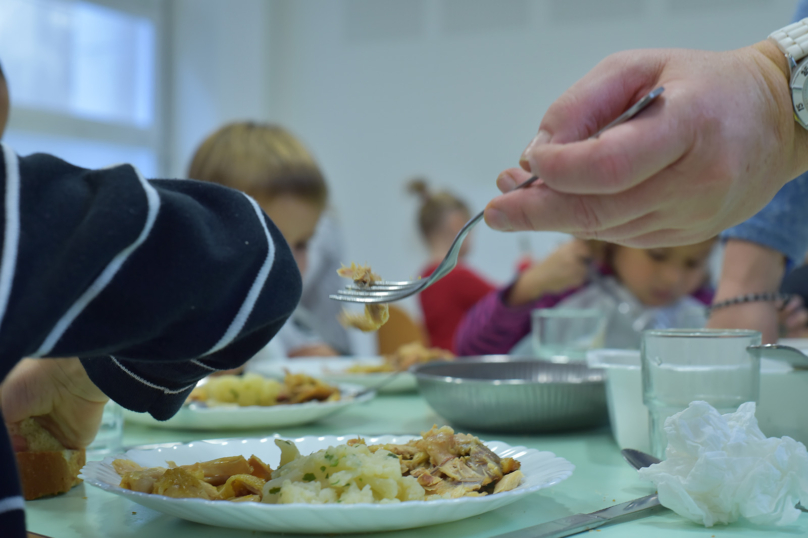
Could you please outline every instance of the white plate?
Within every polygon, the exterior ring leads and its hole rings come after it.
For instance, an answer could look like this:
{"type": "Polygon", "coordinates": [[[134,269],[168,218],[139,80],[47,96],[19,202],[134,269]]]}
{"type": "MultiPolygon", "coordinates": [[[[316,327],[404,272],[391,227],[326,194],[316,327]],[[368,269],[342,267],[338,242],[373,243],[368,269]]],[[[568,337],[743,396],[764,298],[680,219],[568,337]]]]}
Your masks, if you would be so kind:
{"type": "Polygon", "coordinates": [[[375,396],[374,391],[354,398],[364,387],[340,383],[341,399],[333,402],[323,402],[315,401],[297,404],[270,406],[251,406],[241,407],[234,405],[208,407],[192,404],[183,406],[174,417],[166,421],[158,421],[146,413],[138,413],[124,409],[123,413],[126,421],[152,427],[191,430],[212,430],[223,431],[256,428],[277,428],[310,423],[325,417],[349,406],[369,401],[375,396]]]}
{"type": "MultiPolygon", "coordinates": [[[[270,377],[283,378],[286,369],[292,373],[303,373],[333,383],[348,383],[362,386],[368,388],[375,388],[389,377],[392,373],[348,373],[344,371],[357,364],[368,365],[380,365],[383,361],[382,357],[352,357],[348,358],[299,358],[260,363],[251,367],[251,371],[270,377]]],[[[388,383],[379,388],[378,393],[394,393],[416,391],[417,383],[414,376],[408,372],[402,372],[388,383]]]]}
{"type": "MultiPolygon", "coordinates": [[[[511,456],[519,460],[524,477],[522,484],[514,490],[489,496],[430,501],[414,501],[390,504],[326,504],[314,505],[301,503],[277,505],[250,502],[238,503],[197,499],[180,499],[136,492],[118,487],[121,478],[110,465],[114,459],[125,457],[145,466],[165,466],[168,459],[182,465],[229,456],[255,454],[272,466],[279,462],[280,452],[273,442],[275,437],[203,441],[146,450],[130,449],[125,456],[111,456],[102,461],[88,462],[79,475],[88,483],[157,511],[195,522],[223,527],[262,531],[297,533],[347,533],[374,532],[419,527],[459,520],[484,513],[511,503],[529,494],[556,484],[571,476],[575,466],[568,461],[553,454],[519,446],[513,447],[501,441],[488,441],[485,445],[501,457],[511,456]]],[[[357,435],[311,437],[293,439],[303,455],[332,446],[343,444],[357,435]]],[[[366,438],[367,444],[390,443],[406,443],[415,436],[388,436],[366,438]]]]}

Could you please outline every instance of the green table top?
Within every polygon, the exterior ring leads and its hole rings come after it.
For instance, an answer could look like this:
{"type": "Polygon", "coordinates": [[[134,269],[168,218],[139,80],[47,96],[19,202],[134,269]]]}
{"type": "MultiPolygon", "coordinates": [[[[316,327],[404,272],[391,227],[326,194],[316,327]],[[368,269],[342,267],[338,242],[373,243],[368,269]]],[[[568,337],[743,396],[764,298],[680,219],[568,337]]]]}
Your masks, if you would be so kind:
{"type": "MultiPolygon", "coordinates": [[[[406,538],[489,537],[574,514],[590,512],[653,493],[652,485],[639,479],[635,471],[624,462],[608,428],[551,435],[514,436],[473,432],[483,439],[499,439],[513,445],[521,445],[552,452],[571,461],[577,467],[572,477],[553,487],[539,491],[503,508],[475,517],[447,524],[401,531],[362,535],[367,537],[406,538]]],[[[274,534],[217,528],[186,521],[157,512],[83,483],[65,495],[28,502],[26,509],[29,530],[54,538],[94,537],[117,538],[139,537],[156,538],[238,538],[254,536],[281,536],[274,534]]],[[[294,437],[309,435],[356,434],[368,436],[387,434],[417,434],[443,422],[417,394],[381,396],[363,405],[358,405],[313,424],[279,430],[280,435],[294,437]]],[[[808,513],[803,513],[794,525],[786,527],[757,527],[744,523],[708,528],[694,524],[669,511],[659,514],[597,529],[580,535],[597,532],[598,538],[733,537],[768,537],[775,535],[808,536],[808,513]]],[[[237,432],[194,432],[158,429],[126,424],[124,431],[124,445],[134,445],[230,437],[261,437],[275,432],[256,430],[237,432]]]]}

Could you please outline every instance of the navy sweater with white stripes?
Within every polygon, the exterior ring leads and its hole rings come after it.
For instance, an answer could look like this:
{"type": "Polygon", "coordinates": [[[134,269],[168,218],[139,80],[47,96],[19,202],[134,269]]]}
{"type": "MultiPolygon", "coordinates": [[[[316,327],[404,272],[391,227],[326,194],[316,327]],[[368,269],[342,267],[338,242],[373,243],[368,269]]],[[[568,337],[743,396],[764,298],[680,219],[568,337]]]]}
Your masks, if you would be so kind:
{"type": "MultiPolygon", "coordinates": [[[[167,419],[176,412],[197,381],[214,370],[232,368],[243,364],[272,338],[293,311],[301,294],[301,279],[290,250],[276,227],[249,196],[211,183],[182,180],[146,180],[129,165],[94,171],[79,168],[44,153],[18,158],[9,147],[0,145],[0,242],[0,380],[23,357],[79,357],[93,382],[112,399],[128,409],[167,419]]],[[[23,505],[12,451],[5,428],[0,427],[0,535],[11,537],[24,536],[23,505]]]]}

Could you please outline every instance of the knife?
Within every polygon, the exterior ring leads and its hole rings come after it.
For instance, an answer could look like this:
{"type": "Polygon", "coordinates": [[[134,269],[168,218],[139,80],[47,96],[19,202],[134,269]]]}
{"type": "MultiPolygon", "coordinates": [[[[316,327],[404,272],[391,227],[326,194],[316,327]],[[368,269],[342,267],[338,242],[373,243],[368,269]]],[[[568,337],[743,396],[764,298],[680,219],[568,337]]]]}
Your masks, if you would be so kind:
{"type": "Polygon", "coordinates": [[[587,514],[579,514],[551,521],[519,530],[495,536],[494,538],[561,538],[593,529],[619,518],[645,511],[649,511],[641,516],[650,515],[662,508],[659,502],[658,493],[653,494],[587,514]]]}

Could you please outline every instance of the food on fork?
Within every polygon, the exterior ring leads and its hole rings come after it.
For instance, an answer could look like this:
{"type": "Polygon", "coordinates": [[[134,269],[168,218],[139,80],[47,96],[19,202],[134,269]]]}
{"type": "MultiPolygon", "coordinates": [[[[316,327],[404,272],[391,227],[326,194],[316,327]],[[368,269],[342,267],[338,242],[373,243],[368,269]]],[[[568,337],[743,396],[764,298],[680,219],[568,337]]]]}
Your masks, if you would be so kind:
{"type": "Polygon", "coordinates": [[[413,342],[400,346],[394,353],[384,356],[382,364],[356,364],[348,368],[345,372],[352,373],[381,373],[399,371],[407,371],[411,367],[417,364],[442,360],[451,360],[455,358],[455,355],[449,351],[438,347],[427,348],[419,342],[413,342]]]}
{"type": "Polygon", "coordinates": [[[225,375],[208,378],[205,383],[193,389],[188,399],[190,403],[196,401],[203,402],[210,406],[233,404],[240,406],[268,406],[303,403],[315,400],[325,402],[340,400],[340,390],[320,380],[302,373],[292,374],[287,372],[283,382],[250,373],[241,376],[225,375]]]}
{"type": "Polygon", "coordinates": [[[22,436],[26,441],[28,450],[15,453],[23,489],[24,499],[31,500],[46,496],[64,493],[83,481],[77,477],[85,462],[85,450],[68,450],[33,418],[29,418],[9,426],[9,434],[22,436]]]}
{"type": "MultiPolygon", "coordinates": [[[[343,310],[340,315],[339,320],[346,327],[351,327],[356,328],[364,332],[371,332],[377,330],[389,320],[389,309],[387,304],[371,303],[373,304],[366,304],[364,310],[364,315],[356,314],[343,310]]],[[[338,274],[343,277],[352,279],[356,286],[362,288],[368,288],[373,286],[374,282],[380,281],[381,277],[373,272],[369,266],[356,265],[353,261],[350,267],[344,266],[337,270],[338,274]]]]}
{"type": "Polygon", "coordinates": [[[451,428],[434,426],[420,438],[403,444],[366,445],[363,439],[353,439],[342,445],[330,447],[302,457],[292,441],[276,439],[275,443],[282,452],[279,467],[273,471],[254,455],[247,459],[240,456],[181,466],[167,461],[167,467],[145,468],[129,460],[115,460],[112,466],[121,477],[120,487],[131,490],[174,497],[198,498],[239,502],[250,501],[274,504],[302,503],[321,504],[390,503],[485,496],[517,488],[522,480],[519,462],[512,458],[500,458],[473,435],[455,434],[451,428]]]}

